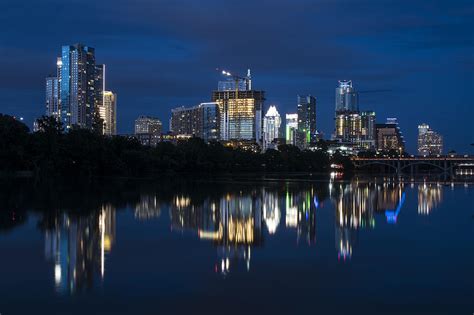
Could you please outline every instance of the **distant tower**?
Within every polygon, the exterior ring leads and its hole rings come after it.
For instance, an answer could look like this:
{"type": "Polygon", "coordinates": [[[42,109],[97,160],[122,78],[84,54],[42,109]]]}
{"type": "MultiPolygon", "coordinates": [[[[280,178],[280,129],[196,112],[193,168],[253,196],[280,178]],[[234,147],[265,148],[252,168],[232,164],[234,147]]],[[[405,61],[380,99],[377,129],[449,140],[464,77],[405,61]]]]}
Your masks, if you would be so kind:
{"type": "Polygon", "coordinates": [[[60,117],[59,94],[59,85],[58,78],[56,77],[50,76],[46,78],[46,115],[56,117],[58,120],[60,117]]]}
{"type": "Polygon", "coordinates": [[[306,95],[302,96],[298,95],[297,98],[298,131],[305,135],[304,136],[306,144],[314,143],[317,141],[316,118],[316,98],[310,95],[306,95]]]}
{"type": "Polygon", "coordinates": [[[426,124],[422,124],[418,126],[418,155],[438,155],[442,154],[443,150],[443,139],[441,135],[434,131],[426,124]]]}
{"type": "Polygon", "coordinates": [[[63,46],[61,58],[58,64],[60,71],[59,83],[61,114],[61,119],[67,129],[74,125],[84,128],[91,128],[94,114],[96,98],[95,87],[96,70],[95,59],[95,49],[78,43],[72,46],[63,46]]]}
{"type": "Polygon", "coordinates": [[[263,141],[264,149],[268,148],[268,147],[275,139],[279,138],[280,129],[281,125],[281,117],[277,110],[275,106],[270,106],[264,118],[263,123],[263,141]]]}
{"type": "Polygon", "coordinates": [[[110,91],[103,91],[103,103],[98,108],[100,117],[104,122],[104,129],[103,133],[106,135],[116,135],[117,131],[117,122],[116,118],[117,102],[117,94],[110,91]]]}
{"type": "Polygon", "coordinates": [[[344,112],[348,111],[351,112],[355,112],[359,111],[358,99],[358,95],[352,85],[352,80],[340,80],[339,85],[336,89],[336,98],[335,109],[336,113],[339,112],[344,112]]]}
{"type": "Polygon", "coordinates": [[[218,90],[212,93],[212,102],[218,103],[220,140],[229,141],[237,140],[240,141],[253,141],[260,144],[262,140],[262,130],[263,120],[262,113],[265,91],[260,91],[252,90],[252,85],[250,71],[248,69],[247,77],[242,77],[236,76],[224,71],[223,72],[228,78],[224,81],[219,81],[218,90]]]}

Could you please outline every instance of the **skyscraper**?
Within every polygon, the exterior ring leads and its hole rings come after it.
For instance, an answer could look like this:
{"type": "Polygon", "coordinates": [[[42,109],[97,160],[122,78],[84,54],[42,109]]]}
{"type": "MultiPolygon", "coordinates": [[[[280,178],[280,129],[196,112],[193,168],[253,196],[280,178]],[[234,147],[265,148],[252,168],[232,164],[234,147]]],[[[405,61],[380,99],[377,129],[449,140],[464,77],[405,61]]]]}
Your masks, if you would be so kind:
{"type": "Polygon", "coordinates": [[[56,117],[58,120],[60,116],[59,97],[59,89],[58,78],[56,77],[50,76],[46,78],[46,115],[56,117]]]}
{"type": "MultiPolygon", "coordinates": [[[[262,139],[262,112],[263,104],[265,99],[264,95],[264,91],[260,91],[252,90],[251,81],[249,77],[243,79],[239,77],[233,76],[228,79],[226,88],[222,90],[214,91],[212,95],[212,101],[218,104],[220,135],[220,139],[225,141],[232,140],[241,140],[252,141],[260,143],[262,139]],[[239,82],[244,81],[245,89],[241,91],[242,84],[239,82]],[[229,89],[234,86],[237,89],[229,89]]],[[[219,84],[219,89],[223,88],[223,84],[219,84]]]]}
{"type": "Polygon", "coordinates": [[[387,118],[387,122],[384,124],[376,124],[376,142],[377,150],[382,151],[387,151],[394,150],[403,152],[405,149],[405,142],[396,118],[387,118]]]}
{"type": "Polygon", "coordinates": [[[375,149],[375,145],[376,123],[376,115],[374,111],[361,111],[361,147],[365,149],[375,149]]]}
{"type": "Polygon", "coordinates": [[[275,106],[270,106],[264,118],[263,125],[263,143],[264,149],[268,148],[268,147],[275,139],[279,138],[281,123],[281,117],[277,110],[275,106]]]}
{"type": "Polygon", "coordinates": [[[336,89],[336,97],[335,112],[343,112],[348,111],[350,112],[359,111],[358,99],[358,95],[352,85],[352,80],[340,80],[339,85],[336,89]]]}
{"type": "Polygon", "coordinates": [[[297,98],[298,129],[305,137],[305,142],[308,144],[317,142],[316,119],[316,97],[309,95],[302,96],[298,95],[297,98]]]}
{"type": "Polygon", "coordinates": [[[60,75],[59,79],[60,93],[61,119],[67,129],[74,125],[84,128],[91,128],[92,126],[95,104],[97,97],[95,91],[96,70],[95,59],[95,49],[78,43],[72,46],[63,46],[62,51],[61,60],[57,63],[60,68],[60,75]]]}
{"type": "Polygon", "coordinates": [[[286,114],[286,121],[285,136],[286,142],[287,144],[296,145],[296,134],[298,130],[298,114],[294,113],[296,114],[286,114]]]}
{"type": "Polygon", "coordinates": [[[443,148],[443,139],[441,135],[434,131],[426,124],[422,124],[418,126],[418,155],[435,155],[442,154],[443,148]]]}
{"type": "Polygon", "coordinates": [[[359,112],[358,95],[352,85],[352,81],[341,80],[338,87],[336,88],[335,109],[335,130],[334,137],[340,141],[353,143],[359,145],[361,138],[361,117],[359,112]]]}
{"type": "Polygon", "coordinates": [[[116,135],[116,121],[117,95],[110,91],[103,91],[103,104],[99,105],[98,109],[100,117],[103,121],[104,125],[103,126],[103,133],[106,135],[116,135]]]}

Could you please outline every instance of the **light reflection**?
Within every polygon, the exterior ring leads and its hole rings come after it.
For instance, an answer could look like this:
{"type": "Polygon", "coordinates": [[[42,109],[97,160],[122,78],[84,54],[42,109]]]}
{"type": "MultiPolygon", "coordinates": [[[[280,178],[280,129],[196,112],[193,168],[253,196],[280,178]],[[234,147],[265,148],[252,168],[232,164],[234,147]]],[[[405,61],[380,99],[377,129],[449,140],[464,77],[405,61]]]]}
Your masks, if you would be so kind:
{"type": "MultiPolygon", "coordinates": [[[[289,232],[296,240],[296,244],[316,245],[317,215],[332,208],[324,208],[325,200],[334,206],[334,212],[326,213],[334,222],[334,257],[343,262],[349,262],[357,251],[360,233],[369,233],[379,225],[397,224],[410,216],[405,217],[404,203],[408,194],[418,193],[418,215],[427,216],[442,202],[442,184],[426,182],[417,184],[417,190],[406,191],[405,183],[386,179],[382,182],[366,182],[359,180],[348,183],[331,182],[329,187],[325,184],[310,184],[303,186],[285,184],[281,186],[269,188],[250,188],[246,190],[228,191],[198,198],[194,194],[179,193],[165,198],[153,193],[140,195],[132,210],[138,225],[145,220],[161,218],[161,209],[169,209],[169,216],[172,233],[181,232],[184,237],[195,237],[215,247],[216,253],[209,265],[217,274],[227,276],[237,270],[250,271],[252,254],[259,256],[259,248],[283,231],[289,232]]],[[[61,293],[74,293],[91,288],[107,276],[107,258],[114,245],[116,237],[116,210],[111,204],[103,204],[99,210],[83,216],[71,211],[65,211],[48,218],[45,230],[45,257],[51,263],[55,289],[61,293]]],[[[414,185],[412,180],[407,186],[414,185]]],[[[320,249],[315,245],[314,250],[320,249]]]]}

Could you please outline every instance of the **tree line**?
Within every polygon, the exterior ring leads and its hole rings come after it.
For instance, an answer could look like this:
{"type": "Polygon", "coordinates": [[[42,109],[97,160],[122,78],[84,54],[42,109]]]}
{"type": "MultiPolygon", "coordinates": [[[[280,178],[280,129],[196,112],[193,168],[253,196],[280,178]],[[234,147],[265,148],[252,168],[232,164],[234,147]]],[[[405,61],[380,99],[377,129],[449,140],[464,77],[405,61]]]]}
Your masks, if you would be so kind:
{"type": "Polygon", "coordinates": [[[119,136],[105,136],[101,134],[101,128],[86,129],[74,128],[65,132],[62,124],[53,117],[44,116],[38,120],[39,131],[31,133],[25,124],[8,115],[0,114],[0,171],[3,175],[20,171],[29,171],[36,177],[67,176],[95,177],[110,176],[154,177],[169,173],[199,173],[272,172],[328,172],[332,163],[343,163],[348,170],[352,165],[349,159],[338,154],[329,157],[322,141],[320,151],[301,150],[291,145],[280,145],[277,150],[270,149],[263,153],[227,147],[218,142],[205,143],[201,138],[193,138],[175,143],[161,142],[155,147],[143,146],[135,137],[119,136]]]}

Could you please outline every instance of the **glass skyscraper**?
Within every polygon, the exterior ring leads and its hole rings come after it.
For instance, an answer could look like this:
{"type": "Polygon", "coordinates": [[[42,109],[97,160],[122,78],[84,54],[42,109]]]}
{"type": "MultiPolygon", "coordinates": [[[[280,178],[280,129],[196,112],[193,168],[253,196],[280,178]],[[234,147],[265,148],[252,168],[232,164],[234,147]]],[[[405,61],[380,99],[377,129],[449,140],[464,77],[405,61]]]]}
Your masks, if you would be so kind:
{"type": "Polygon", "coordinates": [[[317,141],[316,120],[316,97],[309,95],[302,96],[298,95],[297,98],[298,129],[304,135],[305,141],[308,144],[313,143],[317,141]]]}
{"type": "Polygon", "coordinates": [[[59,98],[59,84],[58,79],[59,78],[50,76],[46,78],[46,115],[55,117],[59,119],[60,115],[59,98]]]}
{"type": "Polygon", "coordinates": [[[96,99],[95,86],[96,71],[95,58],[95,52],[93,48],[80,44],[76,44],[72,46],[63,46],[62,51],[61,58],[58,62],[59,71],[60,75],[59,79],[60,93],[61,119],[66,128],[71,128],[72,125],[76,125],[82,128],[91,128],[93,118],[96,99]]]}
{"type": "Polygon", "coordinates": [[[348,111],[350,112],[359,111],[358,99],[358,95],[352,85],[352,80],[340,80],[339,85],[336,89],[336,93],[335,112],[343,112],[348,111]]]}

